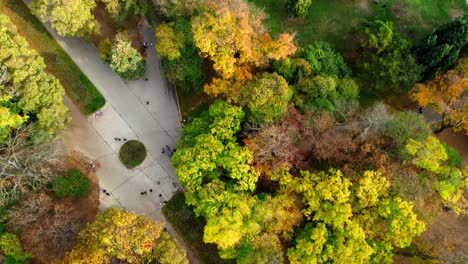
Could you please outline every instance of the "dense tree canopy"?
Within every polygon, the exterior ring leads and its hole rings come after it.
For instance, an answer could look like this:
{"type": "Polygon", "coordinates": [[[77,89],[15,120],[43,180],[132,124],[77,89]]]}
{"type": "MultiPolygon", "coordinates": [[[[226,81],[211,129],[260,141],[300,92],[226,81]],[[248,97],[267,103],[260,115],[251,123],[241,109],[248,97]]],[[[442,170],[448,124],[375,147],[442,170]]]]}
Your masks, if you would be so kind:
{"type": "Polygon", "coordinates": [[[1,115],[0,124],[0,141],[3,141],[10,130],[19,126],[27,121],[31,122],[29,128],[32,139],[36,142],[42,142],[51,140],[65,127],[70,118],[68,110],[63,103],[64,89],[56,78],[45,71],[46,66],[43,60],[34,49],[30,48],[26,40],[18,34],[16,27],[4,16],[0,15],[0,66],[3,72],[0,87],[0,111],[1,115]]]}
{"type": "Polygon", "coordinates": [[[423,69],[416,61],[410,52],[410,42],[397,32],[391,22],[385,21],[378,20],[370,22],[366,22],[362,42],[362,46],[368,50],[364,59],[364,69],[369,76],[368,81],[372,82],[375,88],[381,91],[386,86],[394,86],[405,90],[409,89],[420,79],[420,75],[423,69]]]}
{"type": "Polygon", "coordinates": [[[412,211],[412,204],[397,198],[389,198],[387,191],[389,184],[381,174],[367,170],[358,184],[353,184],[339,171],[331,171],[327,174],[323,172],[315,174],[303,171],[301,178],[284,178],[279,180],[289,188],[292,188],[301,193],[306,207],[303,211],[310,221],[298,234],[295,247],[288,250],[288,255],[291,263],[327,263],[332,262],[339,263],[351,261],[352,263],[383,262],[391,262],[393,254],[391,249],[395,246],[400,247],[409,246],[413,237],[419,235],[424,229],[424,224],[416,219],[416,215],[412,211]]]}
{"type": "MultiPolygon", "coordinates": [[[[288,34],[281,34],[277,40],[273,40],[263,25],[262,22],[265,16],[260,10],[243,0],[233,0],[227,1],[211,0],[205,5],[202,14],[192,17],[192,29],[196,46],[200,49],[201,54],[213,62],[213,67],[221,80],[231,80],[227,83],[238,82],[242,82],[245,78],[245,71],[252,73],[252,69],[246,66],[255,67],[264,67],[268,65],[269,59],[277,60],[285,58],[296,51],[296,47],[292,41],[292,36],[288,34]]],[[[238,89],[231,84],[218,85],[220,81],[215,78],[212,82],[218,84],[204,87],[207,93],[215,96],[221,94],[229,97],[237,95],[238,89]]]]}
{"type": "Polygon", "coordinates": [[[51,22],[53,28],[62,36],[75,36],[82,37],[91,34],[95,34],[99,32],[99,27],[92,12],[96,5],[96,0],[35,0],[32,6],[32,10],[42,19],[51,22]]]}

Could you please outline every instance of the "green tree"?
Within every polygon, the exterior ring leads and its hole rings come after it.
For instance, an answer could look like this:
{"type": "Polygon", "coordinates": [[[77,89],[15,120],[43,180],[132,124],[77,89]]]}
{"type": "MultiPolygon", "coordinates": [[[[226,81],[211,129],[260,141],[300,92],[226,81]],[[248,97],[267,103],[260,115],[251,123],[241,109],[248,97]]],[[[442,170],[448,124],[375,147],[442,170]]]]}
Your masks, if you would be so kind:
{"type": "Polygon", "coordinates": [[[208,113],[204,114],[201,119],[195,119],[193,123],[185,126],[182,132],[182,137],[177,151],[173,157],[172,162],[181,181],[189,191],[196,191],[203,187],[204,182],[222,177],[227,177],[241,190],[253,190],[258,177],[254,170],[249,165],[253,158],[253,154],[245,147],[240,146],[235,140],[234,136],[240,129],[240,123],[244,116],[242,108],[229,105],[225,101],[218,100],[210,106],[208,113]],[[209,129],[203,130],[198,129],[200,124],[209,129]]]}
{"type": "Polygon", "coordinates": [[[312,5],[312,0],[288,0],[286,6],[287,8],[297,16],[305,18],[307,16],[311,3],[312,5]]]}
{"type": "Polygon", "coordinates": [[[428,170],[432,172],[440,172],[442,168],[442,163],[448,159],[444,146],[436,137],[430,136],[425,139],[421,141],[410,139],[405,147],[408,154],[412,159],[411,160],[417,167],[428,170]]]}
{"type": "Polygon", "coordinates": [[[379,20],[365,23],[364,34],[362,46],[368,49],[364,61],[364,68],[367,72],[369,82],[373,82],[374,88],[381,91],[388,84],[398,88],[409,89],[420,79],[420,75],[423,69],[416,61],[410,52],[410,42],[402,36],[396,32],[392,23],[379,20]]]}
{"type": "Polygon", "coordinates": [[[111,57],[112,45],[113,47],[112,41],[108,38],[106,38],[100,42],[98,46],[98,47],[100,54],[102,60],[108,63],[110,63],[111,57]]]}
{"type": "Polygon", "coordinates": [[[90,179],[85,176],[79,169],[73,169],[68,171],[66,177],[62,176],[58,177],[53,181],[52,186],[53,191],[55,196],[62,198],[70,196],[75,197],[83,197],[87,195],[90,191],[91,183],[90,179]]]}
{"type": "Polygon", "coordinates": [[[134,0],[101,0],[106,6],[106,10],[111,16],[114,20],[120,23],[124,22],[125,19],[132,15],[138,15],[143,14],[147,11],[147,6],[146,1],[134,0]]]}
{"type": "Polygon", "coordinates": [[[351,75],[351,71],[340,54],[331,48],[331,47],[328,43],[319,41],[312,44],[304,47],[304,58],[311,64],[312,68],[313,74],[318,75],[322,75],[333,76],[336,78],[342,78],[351,75]]]}
{"type": "Polygon", "coordinates": [[[11,102],[12,96],[4,96],[0,98],[0,142],[2,142],[9,134],[11,130],[19,127],[28,120],[28,115],[20,115],[18,112],[19,108],[16,103],[11,102]]]}
{"type": "Polygon", "coordinates": [[[381,135],[392,139],[397,150],[402,154],[401,151],[404,151],[406,145],[410,139],[421,141],[425,139],[433,133],[429,126],[425,121],[422,115],[412,112],[398,112],[393,114],[391,118],[384,126],[381,131],[381,135]]]}
{"type": "Polygon", "coordinates": [[[82,37],[91,34],[99,34],[99,27],[92,12],[96,6],[96,0],[35,0],[32,5],[32,9],[34,13],[44,20],[51,22],[53,28],[62,36],[75,36],[82,37]]]}
{"type": "Polygon", "coordinates": [[[158,27],[156,29],[156,35],[158,39],[158,43],[156,45],[157,52],[162,56],[165,68],[170,80],[174,82],[182,93],[201,92],[204,81],[204,75],[202,70],[203,60],[199,55],[199,51],[196,47],[193,38],[190,21],[182,17],[178,17],[175,22],[169,23],[163,23],[158,27]]]}
{"type": "Polygon", "coordinates": [[[187,264],[189,263],[186,257],[186,252],[177,241],[176,239],[171,237],[167,232],[162,232],[157,244],[155,245],[154,252],[155,259],[157,259],[160,264],[187,264]]]}
{"type": "Polygon", "coordinates": [[[134,80],[139,79],[145,75],[146,69],[146,61],[136,49],[132,47],[131,42],[126,35],[122,32],[117,35],[114,41],[111,52],[111,60],[110,67],[121,77],[126,80],[134,80]]]}
{"type": "Polygon", "coordinates": [[[164,58],[166,58],[171,61],[177,59],[181,57],[181,52],[180,52],[184,45],[184,36],[180,32],[176,32],[174,26],[174,22],[169,23],[162,23],[157,26],[155,32],[156,37],[158,41],[155,47],[158,54],[164,58]]]}
{"type": "Polygon", "coordinates": [[[288,110],[288,103],[292,96],[292,92],[286,80],[281,76],[275,73],[272,74],[268,73],[264,73],[261,77],[254,81],[250,82],[241,89],[241,94],[238,102],[242,105],[246,106],[248,110],[248,120],[254,123],[264,125],[280,119],[285,115],[288,110]]]}
{"type": "Polygon", "coordinates": [[[431,80],[438,74],[444,73],[446,71],[455,64],[461,50],[468,42],[468,15],[460,17],[454,21],[447,24],[443,25],[438,28],[416,47],[414,54],[420,64],[424,66],[423,80],[431,80]]]}
{"type": "Polygon", "coordinates": [[[466,169],[462,170],[455,168],[449,168],[447,167],[443,169],[441,179],[436,183],[435,187],[445,205],[450,207],[454,209],[457,214],[466,214],[468,211],[467,195],[468,185],[468,175],[466,169]]]}
{"type": "MultiPolygon", "coordinates": [[[[46,67],[43,60],[34,49],[30,48],[27,42],[17,31],[16,27],[4,16],[0,14],[0,64],[5,71],[2,75],[1,92],[2,122],[9,123],[6,125],[2,125],[2,130],[6,127],[16,127],[26,121],[26,116],[28,116],[30,135],[34,142],[38,143],[52,140],[59,132],[65,128],[70,118],[68,110],[63,103],[64,89],[53,75],[49,74],[45,71],[46,67]],[[17,116],[21,112],[21,117],[17,116]],[[5,78],[9,79],[6,83],[5,78]]],[[[4,136],[5,131],[1,131],[4,136]]]]}

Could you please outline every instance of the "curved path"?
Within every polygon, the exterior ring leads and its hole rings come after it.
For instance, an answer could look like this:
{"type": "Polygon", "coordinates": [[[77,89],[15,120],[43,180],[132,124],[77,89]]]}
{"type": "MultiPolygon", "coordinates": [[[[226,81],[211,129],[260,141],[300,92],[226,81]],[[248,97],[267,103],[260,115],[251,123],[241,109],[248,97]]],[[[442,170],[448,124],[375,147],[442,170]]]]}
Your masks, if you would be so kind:
{"type": "MultiPolygon", "coordinates": [[[[160,66],[160,61],[154,49],[149,46],[147,59],[148,67],[145,78],[141,80],[127,82],[118,77],[107,64],[101,61],[98,50],[90,43],[78,38],[61,37],[45,22],[44,24],[48,30],[63,48],[106,98],[106,105],[101,110],[104,116],[97,118],[83,116],[71,102],[66,97],[65,101],[72,113],[72,121],[69,127],[62,137],[68,148],[81,151],[87,156],[99,162],[101,166],[97,171],[101,189],[109,192],[110,196],[105,195],[101,190],[100,202],[100,208],[118,207],[146,215],[163,222],[170,233],[175,237],[187,248],[180,236],[166,220],[156,203],[167,200],[181,187],[170,161],[169,157],[161,153],[161,149],[167,145],[174,149],[180,136],[181,121],[175,92],[166,86],[160,66]],[[123,166],[118,159],[118,153],[120,146],[124,143],[124,139],[136,139],[144,143],[148,152],[146,160],[138,168],[130,170],[123,166]],[[148,195],[140,195],[142,191],[147,191],[148,195]],[[115,138],[122,138],[117,142],[115,138]]],[[[148,43],[155,43],[155,38],[153,30],[146,20],[141,26],[140,30],[148,43]]],[[[200,263],[195,254],[188,249],[188,257],[191,263],[200,263]]]]}

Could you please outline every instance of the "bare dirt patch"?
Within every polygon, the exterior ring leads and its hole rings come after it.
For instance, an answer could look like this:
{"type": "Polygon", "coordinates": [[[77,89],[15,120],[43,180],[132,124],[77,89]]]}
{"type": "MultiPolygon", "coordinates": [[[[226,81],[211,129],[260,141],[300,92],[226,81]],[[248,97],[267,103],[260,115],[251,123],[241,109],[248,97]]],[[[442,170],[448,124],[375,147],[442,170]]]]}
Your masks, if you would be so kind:
{"type": "Polygon", "coordinates": [[[457,150],[463,158],[465,165],[468,161],[468,136],[467,136],[465,131],[461,131],[455,132],[451,129],[447,129],[438,135],[439,139],[457,150]]]}

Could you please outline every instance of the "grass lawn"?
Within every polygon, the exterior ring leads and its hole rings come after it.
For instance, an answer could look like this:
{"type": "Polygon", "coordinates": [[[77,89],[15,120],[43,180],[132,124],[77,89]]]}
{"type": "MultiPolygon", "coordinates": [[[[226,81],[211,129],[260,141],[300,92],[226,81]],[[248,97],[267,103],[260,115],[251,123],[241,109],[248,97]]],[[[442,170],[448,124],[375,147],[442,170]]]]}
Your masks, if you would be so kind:
{"type": "Polygon", "coordinates": [[[456,17],[468,12],[468,7],[465,0],[380,0],[378,5],[372,0],[313,0],[308,15],[305,19],[290,19],[288,11],[285,7],[286,0],[249,0],[265,11],[268,15],[265,23],[271,30],[273,36],[283,32],[297,33],[296,38],[299,44],[304,45],[320,40],[329,42],[333,46],[346,54],[355,50],[358,44],[355,33],[359,31],[359,24],[364,19],[380,19],[393,21],[397,27],[411,39],[417,41],[429,33],[438,26],[452,20],[456,17]]]}
{"type": "Polygon", "coordinates": [[[172,224],[184,238],[184,239],[189,246],[200,258],[202,262],[207,264],[214,263],[218,264],[229,263],[234,263],[234,261],[223,260],[219,258],[218,251],[214,244],[205,244],[203,241],[203,230],[205,223],[203,219],[196,217],[191,209],[185,205],[185,197],[183,193],[176,193],[163,208],[163,212],[167,220],[172,223],[172,224]]]}
{"type": "Polygon", "coordinates": [[[82,72],[63,49],[59,45],[43,26],[38,19],[31,14],[27,6],[20,0],[0,0],[0,13],[7,15],[10,19],[17,27],[19,32],[40,55],[44,58],[47,69],[50,73],[57,77],[65,89],[67,94],[83,114],[88,114],[93,113],[104,105],[105,99],[92,83],[82,72]]]}

